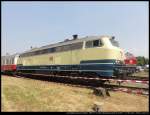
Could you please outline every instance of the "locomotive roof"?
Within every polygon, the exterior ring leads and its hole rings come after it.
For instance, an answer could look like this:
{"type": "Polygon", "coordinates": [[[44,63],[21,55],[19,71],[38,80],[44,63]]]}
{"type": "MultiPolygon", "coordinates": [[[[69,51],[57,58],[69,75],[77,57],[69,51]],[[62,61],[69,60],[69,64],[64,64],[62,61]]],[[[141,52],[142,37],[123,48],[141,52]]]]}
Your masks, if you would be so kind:
{"type": "Polygon", "coordinates": [[[34,48],[30,50],[23,52],[25,53],[32,52],[45,49],[50,48],[56,47],[59,46],[71,44],[85,41],[92,40],[100,39],[104,37],[112,38],[111,37],[113,36],[108,36],[104,35],[106,36],[87,36],[82,38],[74,39],[76,40],[72,39],[67,41],[64,41],[52,44],[44,46],[38,48],[34,48]]]}

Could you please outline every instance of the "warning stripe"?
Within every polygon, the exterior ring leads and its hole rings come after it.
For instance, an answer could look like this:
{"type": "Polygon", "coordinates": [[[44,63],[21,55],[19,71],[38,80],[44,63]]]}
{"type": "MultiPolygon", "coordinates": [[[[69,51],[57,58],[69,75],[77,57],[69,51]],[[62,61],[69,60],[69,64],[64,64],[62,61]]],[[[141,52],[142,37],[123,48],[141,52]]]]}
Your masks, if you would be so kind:
{"type": "MultiPolygon", "coordinates": [[[[149,84],[149,81],[145,81],[133,80],[120,80],[112,79],[108,79],[113,82],[117,81],[120,82],[124,82],[128,83],[129,82],[136,83],[149,84]]],[[[101,79],[104,80],[109,80],[107,79],[101,79]]]]}
{"type": "Polygon", "coordinates": [[[149,92],[148,92],[141,90],[137,89],[139,90],[133,90],[125,88],[115,88],[112,90],[116,91],[120,91],[128,93],[140,94],[149,95],[149,92]]]}

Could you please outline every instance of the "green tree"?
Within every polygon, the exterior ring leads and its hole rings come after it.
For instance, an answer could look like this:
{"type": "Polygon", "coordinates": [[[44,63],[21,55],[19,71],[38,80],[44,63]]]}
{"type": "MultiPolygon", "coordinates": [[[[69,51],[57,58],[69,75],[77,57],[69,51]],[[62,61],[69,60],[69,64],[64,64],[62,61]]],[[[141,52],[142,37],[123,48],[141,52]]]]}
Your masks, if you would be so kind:
{"type": "Polygon", "coordinates": [[[140,56],[136,57],[137,59],[137,65],[144,66],[142,65],[149,64],[149,59],[144,57],[145,56],[140,56]]]}

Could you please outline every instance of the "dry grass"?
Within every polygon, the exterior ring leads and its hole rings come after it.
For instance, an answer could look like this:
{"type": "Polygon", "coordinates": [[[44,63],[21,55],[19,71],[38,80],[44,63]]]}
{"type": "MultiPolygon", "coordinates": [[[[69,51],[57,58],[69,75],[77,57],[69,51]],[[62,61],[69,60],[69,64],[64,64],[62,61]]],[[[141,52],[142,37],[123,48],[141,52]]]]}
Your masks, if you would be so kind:
{"type": "Polygon", "coordinates": [[[149,111],[148,102],[148,96],[145,96],[130,94],[119,92],[110,92],[111,97],[105,98],[100,97],[93,95],[92,91],[91,89],[75,87],[67,86],[66,85],[49,82],[36,80],[20,78],[17,78],[2,76],[2,107],[2,111],[49,111],[64,112],[62,111],[69,112],[89,112],[93,111],[92,108],[94,104],[94,102],[98,102],[103,103],[102,107],[102,111],[107,112],[116,112],[121,111],[128,112],[132,111],[137,112],[142,111],[147,112],[149,111]]]}
{"type": "Polygon", "coordinates": [[[148,72],[144,71],[142,71],[140,72],[134,73],[133,76],[145,77],[149,77],[149,72],[147,71],[148,72]]]}

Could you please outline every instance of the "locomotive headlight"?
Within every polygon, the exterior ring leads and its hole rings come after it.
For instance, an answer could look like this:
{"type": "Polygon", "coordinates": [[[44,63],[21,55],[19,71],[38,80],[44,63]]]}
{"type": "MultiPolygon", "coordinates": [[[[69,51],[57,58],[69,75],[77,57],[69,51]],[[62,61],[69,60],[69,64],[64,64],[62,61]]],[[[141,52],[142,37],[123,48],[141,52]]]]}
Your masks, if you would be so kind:
{"type": "Polygon", "coordinates": [[[116,60],[116,64],[119,64],[119,60],[116,60]]]}
{"type": "Polygon", "coordinates": [[[129,60],[129,63],[132,64],[133,62],[133,60],[129,60]]]}
{"type": "Polygon", "coordinates": [[[118,60],[116,60],[116,64],[122,64],[122,61],[118,60]]]}

